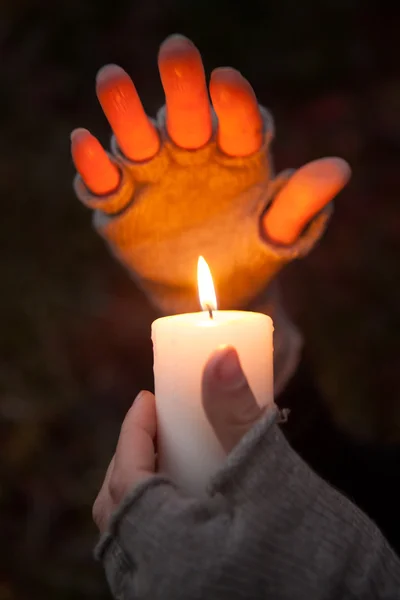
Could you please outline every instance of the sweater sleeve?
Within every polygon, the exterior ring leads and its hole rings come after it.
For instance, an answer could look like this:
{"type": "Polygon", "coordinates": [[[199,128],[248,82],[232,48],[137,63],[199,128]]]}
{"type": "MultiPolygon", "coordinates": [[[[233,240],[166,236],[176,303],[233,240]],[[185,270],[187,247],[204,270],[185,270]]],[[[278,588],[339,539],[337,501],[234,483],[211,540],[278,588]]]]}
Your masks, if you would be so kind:
{"type": "Polygon", "coordinates": [[[251,430],[228,457],[225,465],[212,481],[206,499],[194,500],[184,495],[167,478],[156,476],[136,488],[113,517],[109,531],[101,538],[96,553],[104,564],[111,591],[117,600],[139,599],[210,600],[272,599],[277,600],[351,600],[394,599],[400,597],[400,562],[374,524],[352,504],[324,482],[292,451],[276,423],[276,409],[272,408],[251,430]]]}

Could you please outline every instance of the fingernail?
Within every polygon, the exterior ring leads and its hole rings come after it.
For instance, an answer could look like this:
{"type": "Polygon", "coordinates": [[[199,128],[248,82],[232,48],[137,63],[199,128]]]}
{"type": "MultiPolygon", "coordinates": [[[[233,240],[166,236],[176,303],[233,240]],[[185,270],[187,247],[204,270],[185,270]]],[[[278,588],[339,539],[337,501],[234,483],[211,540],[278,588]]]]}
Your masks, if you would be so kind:
{"type": "Polygon", "coordinates": [[[193,47],[194,43],[190,39],[183,35],[178,33],[176,34],[171,34],[164,40],[160,46],[160,50],[162,48],[164,52],[166,47],[168,51],[172,48],[179,48],[186,49],[189,47],[193,47]]]}
{"type": "Polygon", "coordinates": [[[124,69],[118,65],[114,64],[108,64],[101,67],[97,73],[96,78],[96,83],[101,84],[105,82],[109,82],[112,79],[117,78],[122,79],[128,76],[124,69]]]}
{"type": "Polygon", "coordinates": [[[140,401],[145,394],[146,393],[145,390],[141,390],[137,395],[134,400],[134,403],[136,403],[140,401]]]}
{"type": "Polygon", "coordinates": [[[91,136],[90,132],[87,129],[83,128],[76,128],[71,132],[70,137],[71,141],[75,140],[76,142],[79,138],[86,137],[87,135],[91,136]]]}
{"type": "Polygon", "coordinates": [[[339,157],[332,157],[332,162],[336,167],[338,171],[343,178],[344,182],[348,183],[347,182],[350,178],[352,173],[351,168],[348,162],[343,159],[339,157]]]}
{"type": "Polygon", "coordinates": [[[217,360],[215,368],[215,373],[218,380],[225,387],[233,388],[234,387],[238,387],[244,383],[245,379],[236,350],[228,347],[228,348],[221,349],[221,353],[217,360]]]}

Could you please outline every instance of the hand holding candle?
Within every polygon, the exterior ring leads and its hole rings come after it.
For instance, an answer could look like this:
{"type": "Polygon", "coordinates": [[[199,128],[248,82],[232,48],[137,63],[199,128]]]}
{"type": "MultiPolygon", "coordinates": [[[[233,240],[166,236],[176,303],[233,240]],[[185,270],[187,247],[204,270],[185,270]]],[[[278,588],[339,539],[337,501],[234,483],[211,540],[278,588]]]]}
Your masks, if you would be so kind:
{"type": "MultiPolygon", "coordinates": [[[[156,474],[156,445],[157,427],[156,404],[154,395],[147,391],[143,391],[138,394],[124,420],[115,453],[107,470],[106,476],[93,508],[93,517],[101,532],[107,529],[110,517],[119,507],[126,497],[139,485],[148,480],[151,488],[151,477],[156,474]]],[[[265,411],[259,407],[243,371],[235,348],[224,346],[213,353],[208,361],[202,374],[202,404],[209,423],[226,453],[230,452],[261,417],[265,411]]],[[[178,491],[176,498],[182,497],[178,491]]]]}
{"type": "Polygon", "coordinates": [[[209,357],[221,344],[236,347],[244,371],[258,404],[264,406],[273,402],[273,374],[272,369],[273,347],[272,339],[273,327],[271,318],[266,315],[242,311],[218,311],[211,274],[205,261],[200,256],[198,266],[198,286],[202,312],[178,315],[157,319],[152,326],[152,337],[154,349],[154,369],[158,430],[159,470],[169,475],[186,491],[197,494],[204,490],[209,480],[224,460],[225,454],[206,418],[202,404],[202,374],[209,357]]]}

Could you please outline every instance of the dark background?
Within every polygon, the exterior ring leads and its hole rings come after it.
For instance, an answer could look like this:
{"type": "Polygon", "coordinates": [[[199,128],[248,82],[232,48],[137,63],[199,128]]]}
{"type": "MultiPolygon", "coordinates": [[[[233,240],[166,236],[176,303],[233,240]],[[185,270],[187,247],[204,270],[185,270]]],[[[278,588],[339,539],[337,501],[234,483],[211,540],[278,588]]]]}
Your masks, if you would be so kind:
{"type": "Polygon", "coordinates": [[[108,596],[100,569],[90,555],[97,535],[91,520],[91,506],[111,456],[121,420],[139,388],[151,386],[150,324],[155,314],[91,229],[89,213],[74,199],[71,186],[73,170],[69,153],[69,133],[75,126],[87,126],[107,144],[109,130],[93,92],[96,70],[106,62],[120,63],[132,76],[150,114],[164,101],[156,64],[157,48],[165,36],[178,31],[192,38],[203,54],[207,71],[219,65],[234,65],[252,81],[260,101],[275,114],[278,136],[274,146],[277,168],[298,167],[306,161],[326,155],[340,155],[350,162],[354,175],[350,186],[339,198],[329,232],[317,250],[302,263],[290,266],[283,277],[286,303],[304,330],[315,378],[338,423],[363,443],[400,441],[400,405],[398,398],[400,364],[398,333],[400,321],[399,240],[400,94],[399,45],[400,18],[381,3],[356,0],[190,0],[105,1],[101,0],[14,0],[0,4],[0,126],[1,276],[0,307],[0,600],[26,599],[100,599],[108,596]]]}

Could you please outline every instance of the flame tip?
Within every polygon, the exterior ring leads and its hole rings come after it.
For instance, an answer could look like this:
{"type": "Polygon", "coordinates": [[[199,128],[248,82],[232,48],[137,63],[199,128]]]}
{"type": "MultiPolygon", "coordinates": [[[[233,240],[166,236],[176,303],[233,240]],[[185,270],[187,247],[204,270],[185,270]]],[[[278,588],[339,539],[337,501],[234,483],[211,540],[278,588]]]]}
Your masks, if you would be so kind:
{"type": "Polygon", "coordinates": [[[199,256],[198,261],[198,267],[197,272],[199,297],[201,306],[204,311],[216,310],[217,308],[216,294],[210,269],[206,261],[203,256],[199,256]]]}

